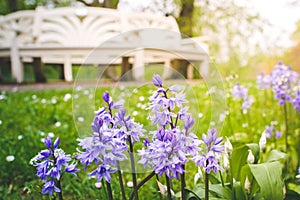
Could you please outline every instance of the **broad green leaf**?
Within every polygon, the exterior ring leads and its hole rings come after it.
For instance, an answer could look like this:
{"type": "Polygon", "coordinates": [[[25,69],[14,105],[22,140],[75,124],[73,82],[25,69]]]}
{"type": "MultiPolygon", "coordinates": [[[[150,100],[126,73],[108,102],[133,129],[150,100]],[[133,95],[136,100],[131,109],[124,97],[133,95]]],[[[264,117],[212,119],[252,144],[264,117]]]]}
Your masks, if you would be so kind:
{"type": "Polygon", "coordinates": [[[241,186],[243,190],[245,196],[248,196],[248,199],[252,199],[253,196],[258,192],[260,188],[256,180],[253,175],[249,166],[250,165],[246,165],[242,167],[241,172],[241,186]],[[248,180],[250,183],[250,193],[248,194],[246,190],[245,181],[246,183],[246,178],[248,178],[248,180]]]}
{"type": "Polygon", "coordinates": [[[216,195],[225,199],[232,199],[232,191],[226,186],[223,187],[221,184],[211,184],[210,186],[209,184],[209,189],[210,191],[216,193],[214,194],[218,194],[216,195]]]}
{"type": "Polygon", "coordinates": [[[233,149],[231,161],[230,159],[230,165],[231,171],[233,178],[235,178],[236,181],[240,181],[240,172],[242,167],[246,164],[247,164],[247,159],[249,152],[249,148],[252,152],[255,158],[255,164],[259,158],[259,154],[260,150],[259,149],[259,145],[255,143],[250,143],[252,144],[247,144],[237,148],[233,149]]]}
{"type": "Polygon", "coordinates": [[[247,175],[252,187],[250,195],[253,195],[252,189],[253,190],[257,193],[257,188],[256,184],[258,184],[260,195],[262,198],[266,199],[279,200],[283,199],[283,182],[281,177],[282,175],[282,167],[280,163],[278,162],[268,162],[270,163],[254,164],[249,164],[244,167],[243,166],[242,175],[243,179],[242,186],[244,183],[247,175]]]}
{"type": "Polygon", "coordinates": [[[265,160],[265,162],[283,161],[285,161],[287,158],[287,154],[275,149],[271,151],[268,155],[265,160]]]}
{"type": "Polygon", "coordinates": [[[231,199],[236,200],[244,200],[246,199],[242,188],[240,182],[235,182],[233,185],[233,198],[231,199]]]}

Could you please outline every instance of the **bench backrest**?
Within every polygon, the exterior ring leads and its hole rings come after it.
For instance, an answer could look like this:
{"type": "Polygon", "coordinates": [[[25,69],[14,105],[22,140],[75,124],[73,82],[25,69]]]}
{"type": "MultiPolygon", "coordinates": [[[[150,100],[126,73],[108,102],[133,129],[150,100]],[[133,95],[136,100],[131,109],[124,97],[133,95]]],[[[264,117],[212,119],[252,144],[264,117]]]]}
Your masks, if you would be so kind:
{"type": "Polygon", "coordinates": [[[89,7],[80,8],[68,7],[51,9],[37,8],[35,18],[33,29],[33,34],[36,39],[35,44],[45,46],[66,46],[70,47],[87,46],[96,47],[106,40],[126,31],[135,30],[145,28],[159,28],[171,30],[179,32],[177,24],[174,18],[170,17],[159,17],[141,13],[137,14],[122,12],[112,9],[89,7]]]}
{"type": "Polygon", "coordinates": [[[12,13],[8,15],[0,17],[0,47],[5,45],[5,47],[9,46],[13,43],[11,42],[15,42],[19,45],[22,45],[31,44],[34,42],[33,33],[32,35],[33,27],[34,16],[35,12],[33,11],[17,11],[19,12],[12,13]],[[16,40],[18,41],[13,41],[16,40]]]}

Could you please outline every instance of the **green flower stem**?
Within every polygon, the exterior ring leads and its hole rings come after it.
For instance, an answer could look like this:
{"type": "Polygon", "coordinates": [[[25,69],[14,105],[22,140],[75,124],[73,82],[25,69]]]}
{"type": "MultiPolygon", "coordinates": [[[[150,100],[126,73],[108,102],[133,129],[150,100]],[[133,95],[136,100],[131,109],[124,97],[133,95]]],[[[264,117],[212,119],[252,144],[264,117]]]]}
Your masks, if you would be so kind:
{"type": "Polygon", "coordinates": [[[209,174],[205,172],[205,200],[209,200],[209,174]]]}
{"type": "Polygon", "coordinates": [[[139,190],[137,189],[139,189],[148,181],[149,181],[155,174],[154,170],[153,172],[143,179],[137,186],[136,191],[134,191],[130,194],[129,200],[132,200],[135,194],[135,192],[139,190]]]}
{"type": "MultiPolygon", "coordinates": [[[[185,189],[186,185],[185,178],[185,173],[182,173],[181,176],[181,190],[182,200],[186,200],[186,194],[185,189]]],[[[184,172],[185,169],[185,165],[182,166],[184,172]]]]}
{"type": "Polygon", "coordinates": [[[108,194],[108,198],[109,200],[113,200],[112,190],[111,185],[110,183],[106,181],[107,190],[108,194]]]}
{"type": "Polygon", "coordinates": [[[128,140],[128,141],[130,149],[129,151],[130,151],[129,153],[131,165],[132,172],[133,188],[134,186],[133,190],[134,189],[135,200],[136,200],[140,199],[138,197],[137,182],[136,173],[134,159],[133,150],[133,146],[131,137],[129,135],[128,140]]]}
{"type": "Polygon", "coordinates": [[[286,151],[288,154],[289,149],[288,138],[288,133],[289,129],[288,125],[287,110],[287,106],[285,102],[284,107],[284,112],[285,126],[285,130],[286,134],[285,135],[285,139],[286,151]]]}
{"type": "Polygon", "coordinates": [[[222,187],[224,187],[224,182],[223,177],[221,171],[219,171],[219,173],[221,181],[222,187]]]}
{"type": "Polygon", "coordinates": [[[60,180],[57,181],[57,186],[60,190],[59,194],[58,192],[59,200],[63,200],[62,190],[60,180]]]}
{"type": "Polygon", "coordinates": [[[120,187],[122,195],[122,199],[125,200],[126,200],[125,190],[124,187],[122,175],[119,165],[119,162],[117,162],[118,170],[118,175],[120,187]]]}
{"type": "Polygon", "coordinates": [[[171,188],[170,179],[167,175],[165,175],[166,179],[167,191],[167,198],[168,200],[172,200],[171,188]]]}

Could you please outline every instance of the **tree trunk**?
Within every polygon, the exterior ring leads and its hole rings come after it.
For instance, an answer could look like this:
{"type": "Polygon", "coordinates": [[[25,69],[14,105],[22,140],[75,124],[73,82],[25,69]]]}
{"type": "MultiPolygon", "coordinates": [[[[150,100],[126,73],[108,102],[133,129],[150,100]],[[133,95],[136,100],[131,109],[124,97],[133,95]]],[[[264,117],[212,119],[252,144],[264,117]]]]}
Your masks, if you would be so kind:
{"type": "Polygon", "coordinates": [[[180,15],[177,19],[178,24],[181,32],[182,33],[189,37],[192,37],[193,35],[193,18],[194,4],[194,0],[182,0],[182,5],[180,13],[180,15]]]}

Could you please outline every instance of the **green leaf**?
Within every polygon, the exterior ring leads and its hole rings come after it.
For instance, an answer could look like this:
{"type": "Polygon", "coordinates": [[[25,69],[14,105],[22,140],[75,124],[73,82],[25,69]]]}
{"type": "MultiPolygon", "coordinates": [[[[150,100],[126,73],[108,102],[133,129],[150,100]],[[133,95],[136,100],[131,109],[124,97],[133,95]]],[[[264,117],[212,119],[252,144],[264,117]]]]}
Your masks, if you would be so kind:
{"type": "Polygon", "coordinates": [[[231,199],[236,200],[244,200],[246,199],[242,188],[240,182],[235,182],[233,185],[233,198],[231,199]]]}
{"type": "Polygon", "coordinates": [[[243,190],[245,196],[248,196],[248,199],[252,199],[253,195],[254,197],[257,192],[258,192],[260,188],[256,180],[253,175],[249,166],[250,165],[245,165],[241,170],[241,186],[243,190]],[[248,178],[248,180],[250,183],[250,193],[248,194],[245,187],[246,178],[248,178]]]}
{"type": "Polygon", "coordinates": [[[269,162],[280,161],[284,162],[287,158],[287,154],[275,149],[271,151],[266,158],[265,162],[269,162]]]}
{"type": "Polygon", "coordinates": [[[276,200],[277,199],[283,199],[283,182],[281,177],[282,175],[282,167],[280,163],[278,162],[268,162],[270,163],[256,164],[249,164],[244,167],[243,166],[242,173],[241,172],[242,179],[241,184],[244,185],[245,183],[246,176],[248,176],[248,178],[251,183],[251,192],[250,194],[252,198],[258,190],[257,187],[259,187],[259,190],[261,198],[268,199],[276,200]]]}
{"type": "Polygon", "coordinates": [[[209,184],[209,189],[210,191],[216,193],[214,194],[218,194],[216,195],[225,199],[232,199],[232,192],[228,187],[224,186],[224,187],[220,184],[211,184],[210,186],[209,184]]]}
{"type": "Polygon", "coordinates": [[[233,149],[231,161],[230,159],[230,165],[231,171],[233,178],[235,178],[236,181],[240,181],[240,175],[241,169],[246,163],[247,165],[247,159],[249,152],[249,148],[252,152],[255,158],[255,163],[258,161],[259,157],[259,151],[260,153],[259,145],[255,143],[250,143],[252,144],[247,144],[237,148],[233,149]]]}

